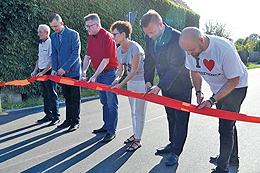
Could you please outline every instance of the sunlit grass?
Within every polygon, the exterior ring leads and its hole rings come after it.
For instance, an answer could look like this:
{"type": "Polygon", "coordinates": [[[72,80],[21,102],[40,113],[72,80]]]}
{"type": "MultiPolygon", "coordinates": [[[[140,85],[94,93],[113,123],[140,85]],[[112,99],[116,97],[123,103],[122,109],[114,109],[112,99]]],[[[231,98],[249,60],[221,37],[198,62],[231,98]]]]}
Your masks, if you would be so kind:
{"type": "Polygon", "coordinates": [[[260,65],[256,64],[246,64],[247,68],[247,69],[251,69],[260,68],[260,65]]]}

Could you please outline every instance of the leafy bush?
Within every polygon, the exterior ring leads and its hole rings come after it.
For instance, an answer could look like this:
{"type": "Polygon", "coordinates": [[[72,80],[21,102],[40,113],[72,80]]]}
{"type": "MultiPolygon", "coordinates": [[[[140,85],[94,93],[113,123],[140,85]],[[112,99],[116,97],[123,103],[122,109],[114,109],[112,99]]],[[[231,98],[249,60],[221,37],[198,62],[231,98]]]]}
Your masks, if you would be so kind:
{"type": "MultiPolygon", "coordinates": [[[[199,16],[193,12],[182,7],[180,7],[167,0],[137,0],[135,1],[127,0],[46,0],[2,0],[0,3],[0,29],[1,33],[0,38],[0,81],[9,81],[17,79],[23,79],[29,77],[34,68],[37,58],[39,37],[37,35],[38,24],[48,24],[47,19],[50,13],[55,12],[62,16],[64,24],[80,33],[82,47],[81,56],[82,60],[85,55],[87,44],[87,32],[84,28],[84,16],[93,12],[98,13],[101,19],[103,27],[108,30],[113,22],[117,20],[124,20],[124,13],[131,11],[137,11],[137,16],[133,28],[132,39],[138,42],[144,47],[144,33],[139,25],[139,21],[143,14],[150,9],[153,9],[160,13],[164,20],[165,21],[172,26],[180,30],[187,26],[199,26],[199,16]]],[[[23,87],[16,87],[12,86],[2,88],[5,90],[11,88],[19,91],[23,96],[23,98],[41,95],[40,94],[40,86],[39,82],[35,82],[34,84],[23,87]]],[[[92,66],[87,74],[90,77],[93,73],[92,66]]]]}

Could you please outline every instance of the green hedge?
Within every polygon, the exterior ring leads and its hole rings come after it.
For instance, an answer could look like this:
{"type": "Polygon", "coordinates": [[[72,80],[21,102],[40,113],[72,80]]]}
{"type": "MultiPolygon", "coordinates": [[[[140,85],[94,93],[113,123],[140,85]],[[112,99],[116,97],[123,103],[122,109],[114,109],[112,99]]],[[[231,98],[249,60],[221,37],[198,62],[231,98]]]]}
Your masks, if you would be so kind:
{"type": "MultiPolygon", "coordinates": [[[[83,60],[87,45],[87,32],[84,27],[83,17],[89,13],[99,13],[103,27],[108,30],[113,22],[117,20],[124,20],[124,13],[131,11],[137,11],[137,15],[133,29],[132,39],[138,42],[144,47],[144,33],[139,25],[139,21],[143,14],[150,9],[153,9],[160,13],[164,20],[170,25],[181,31],[185,26],[199,26],[199,16],[193,12],[182,7],[180,7],[167,0],[2,0],[0,7],[0,28],[1,32],[0,39],[0,69],[0,81],[8,81],[18,79],[23,79],[29,77],[34,68],[37,58],[39,37],[38,39],[37,32],[38,25],[43,23],[48,24],[47,18],[51,12],[55,12],[61,15],[65,24],[69,27],[79,32],[81,39],[82,46],[81,57],[83,60]]],[[[40,87],[38,82],[31,85],[23,87],[10,87],[19,91],[24,96],[36,96],[40,94],[40,87]]],[[[88,72],[88,76],[93,75],[88,72]]],[[[5,91],[9,87],[4,87],[5,91]]]]}

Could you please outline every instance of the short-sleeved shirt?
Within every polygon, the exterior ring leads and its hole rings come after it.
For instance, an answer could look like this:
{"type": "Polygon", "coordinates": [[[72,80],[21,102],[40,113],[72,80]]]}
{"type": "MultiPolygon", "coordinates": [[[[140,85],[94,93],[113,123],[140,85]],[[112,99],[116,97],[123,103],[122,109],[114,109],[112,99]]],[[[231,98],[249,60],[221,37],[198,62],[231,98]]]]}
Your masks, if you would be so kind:
{"type": "Polygon", "coordinates": [[[102,27],[100,30],[95,36],[91,35],[88,38],[88,45],[86,53],[86,55],[90,56],[91,61],[94,69],[97,70],[98,67],[103,59],[105,59],[109,58],[109,62],[105,68],[104,70],[108,69],[117,68],[118,66],[118,62],[116,56],[116,44],[113,38],[113,35],[104,29],[102,27]]]}
{"type": "Polygon", "coordinates": [[[234,88],[240,88],[248,86],[248,74],[246,66],[243,63],[233,43],[227,39],[216,36],[208,35],[207,36],[209,39],[209,44],[208,48],[199,55],[199,60],[198,65],[195,58],[191,55],[187,55],[186,60],[186,67],[192,71],[198,71],[200,74],[210,86],[212,93],[216,94],[228,80],[239,76],[239,84],[234,88]]]}
{"type": "Polygon", "coordinates": [[[122,46],[119,46],[116,51],[116,55],[118,59],[119,62],[124,65],[127,72],[128,74],[131,70],[132,64],[132,59],[137,55],[141,55],[141,59],[140,60],[138,69],[136,73],[131,79],[130,81],[144,81],[144,61],[145,57],[143,48],[137,43],[133,41],[131,41],[131,44],[128,49],[125,53],[122,53],[122,46]]]}
{"type": "Polygon", "coordinates": [[[52,39],[48,38],[46,40],[40,43],[39,42],[38,51],[38,68],[41,70],[45,69],[48,65],[51,59],[52,48],[51,47],[51,40],[52,39]]]}

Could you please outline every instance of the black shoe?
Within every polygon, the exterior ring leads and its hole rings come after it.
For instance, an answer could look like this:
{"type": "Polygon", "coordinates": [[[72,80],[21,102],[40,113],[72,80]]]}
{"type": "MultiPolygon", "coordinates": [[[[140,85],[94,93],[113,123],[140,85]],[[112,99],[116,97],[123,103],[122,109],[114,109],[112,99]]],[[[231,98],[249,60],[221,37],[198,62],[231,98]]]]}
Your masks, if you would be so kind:
{"type": "Polygon", "coordinates": [[[99,133],[103,133],[107,132],[107,130],[103,128],[99,128],[101,129],[92,130],[94,131],[91,133],[96,133],[94,134],[99,133]]]}
{"type": "Polygon", "coordinates": [[[117,136],[115,134],[111,134],[107,133],[103,139],[102,142],[105,143],[109,142],[115,138],[117,136]]]}
{"type": "Polygon", "coordinates": [[[212,172],[210,173],[216,173],[216,169],[212,169],[212,172]]]}
{"type": "Polygon", "coordinates": [[[165,147],[161,147],[157,149],[157,152],[160,153],[170,153],[171,151],[171,144],[166,145],[165,147]]]}
{"type": "Polygon", "coordinates": [[[228,171],[218,170],[218,168],[214,169],[213,168],[211,173],[228,173],[228,171]]]}
{"type": "Polygon", "coordinates": [[[171,166],[176,164],[177,162],[178,164],[178,157],[175,153],[171,152],[165,163],[167,166],[171,166]]]}
{"type": "Polygon", "coordinates": [[[68,121],[66,120],[60,125],[56,127],[59,128],[65,128],[70,126],[72,124],[68,121]]]}
{"type": "Polygon", "coordinates": [[[52,118],[46,115],[46,116],[41,119],[37,120],[37,123],[42,123],[52,121],[52,118]]]}
{"type": "Polygon", "coordinates": [[[53,119],[51,123],[48,124],[48,126],[52,126],[57,125],[60,121],[60,120],[56,118],[57,119],[53,119]]]}
{"type": "Polygon", "coordinates": [[[72,132],[78,129],[79,128],[79,124],[74,123],[74,125],[73,123],[67,131],[68,132],[72,132]]]}
{"type": "MultiPolygon", "coordinates": [[[[239,158],[238,157],[236,158],[231,158],[229,164],[229,165],[234,166],[239,166],[239,158]]],[[[218,156],[214,157],[210,157],[210,158],[209,162],[215,165],[216,166],[217,166],[218,156]]]]}

